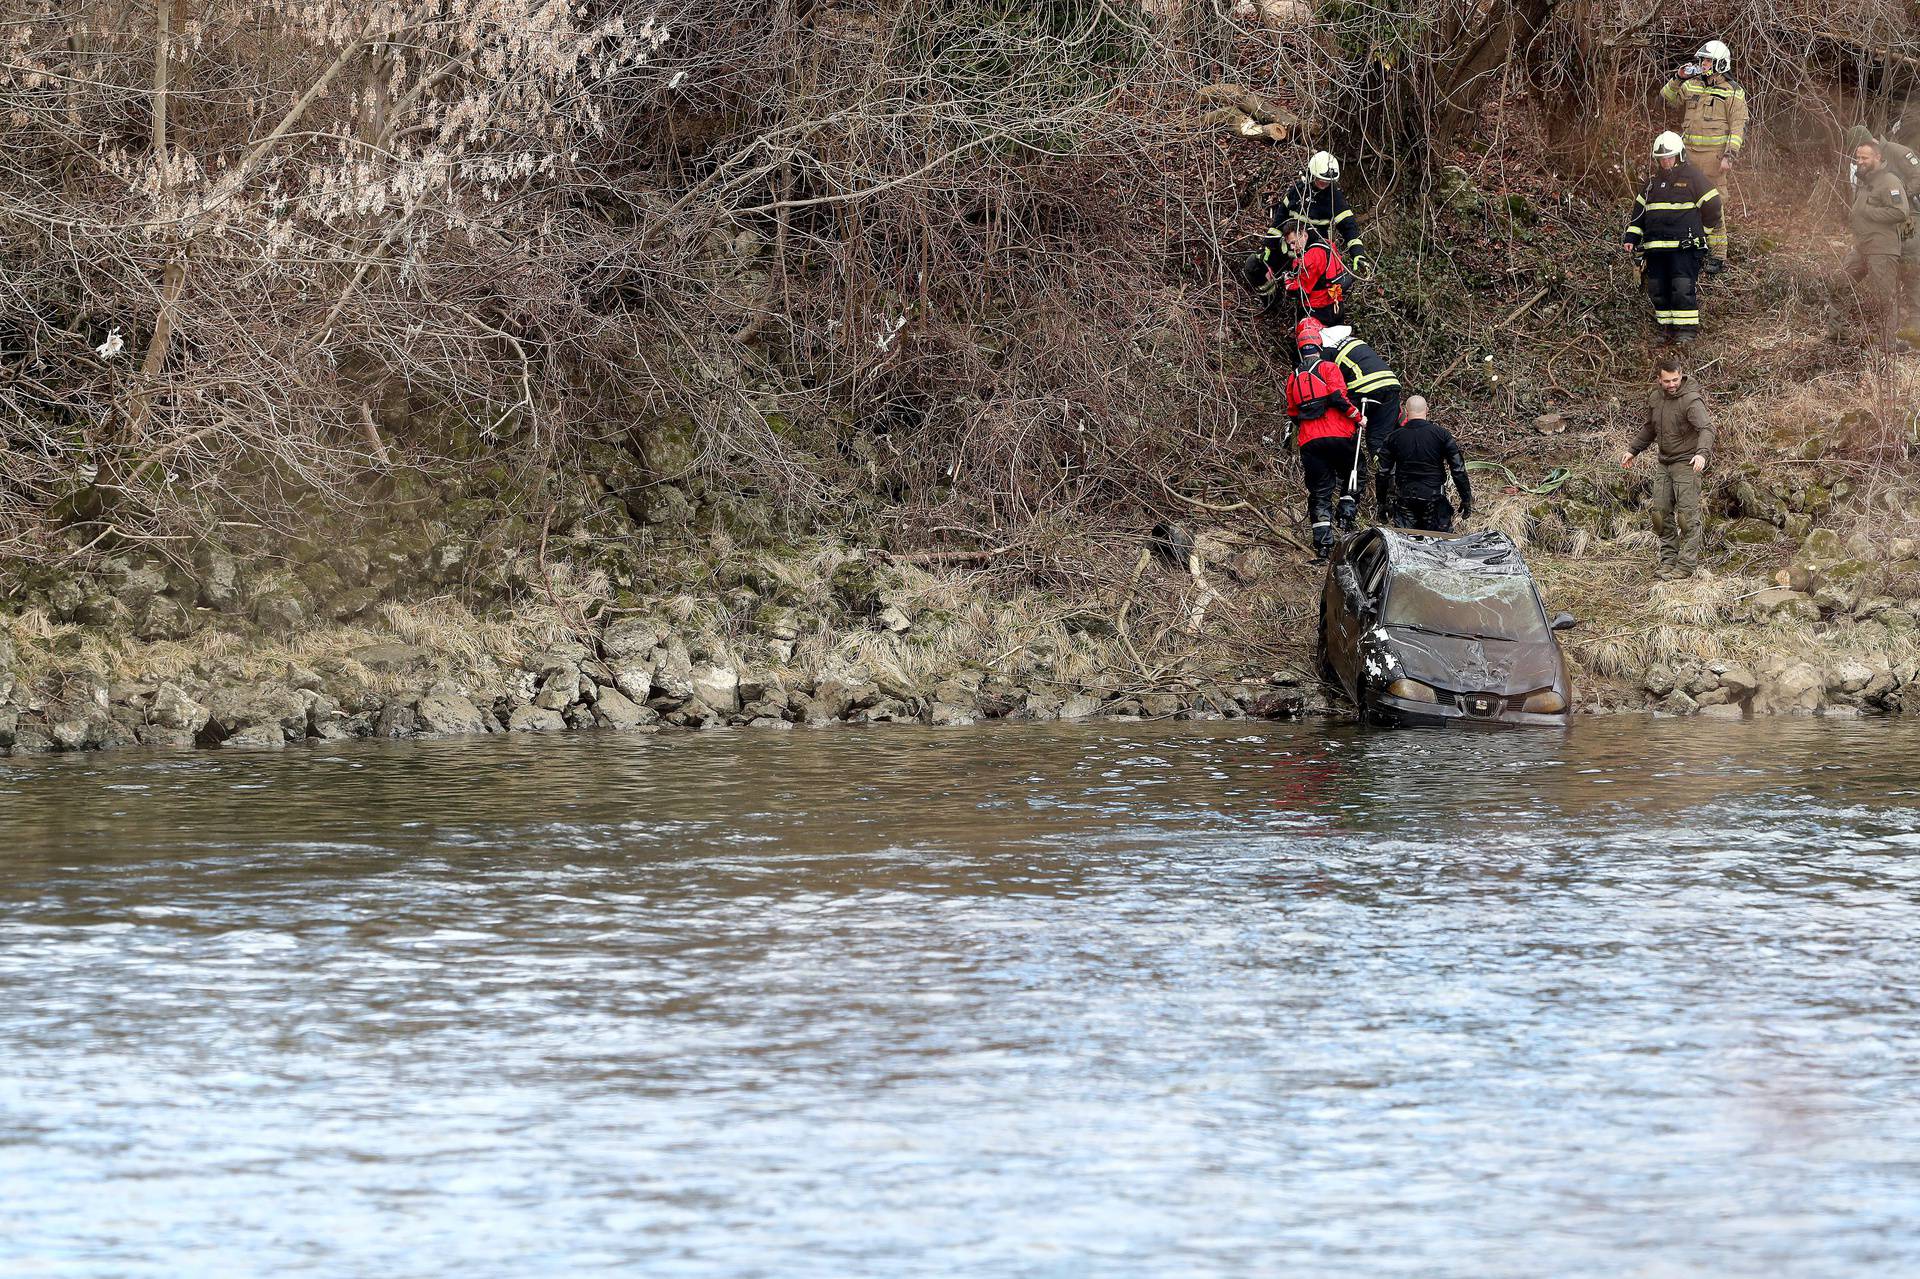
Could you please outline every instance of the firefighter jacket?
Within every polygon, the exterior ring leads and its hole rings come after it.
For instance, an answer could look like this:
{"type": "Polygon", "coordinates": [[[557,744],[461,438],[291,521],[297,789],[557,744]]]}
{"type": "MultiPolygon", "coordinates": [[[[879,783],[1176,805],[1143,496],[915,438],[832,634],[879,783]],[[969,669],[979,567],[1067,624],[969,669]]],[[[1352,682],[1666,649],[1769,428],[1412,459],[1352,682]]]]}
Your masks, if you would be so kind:
{"type": "Polygon", "coordinates": [[[1463,510],[1472,510],[1471,488],[1463,452],[1450,432],[1424,418],[1414,418],[1400,424],[1387,436],[1378,460],[1380,480],[1384,483],[1390,481],[1397,498],[1404,503],[1429,503],[1443,497],[1446,474],[1451,474],[1463,510]]]}
{"type": "Polygon", "coordinates": [[[1347,439],[1357,437],[1360,416],[1343,377],[1336,365],[1321,358],[1317,350],[1309,348],[1302,350],[1299,366],[1289,375],[1285,389],[1288,416],[1296,426],[1296,443],[1302,447],[1321,438],[1347,439]]]}
{"type": "Polygon", "coordinates": [[[1683,379],[1679,391],[1671,397],[1657,385],[1650,391],[1642,426],[1628,451],[1635,456],[1657,441],[1659,461],[1664,465],[1686,462],[1696,455],[1710,458],[1715,436],[1715,430],[1710,409],[1696,383],[1689,377],[1683,379]]]}
{"type": "Polygon", "coordinates": [[[1342,247],[1350,257],[1365,256],[1358,221],[1337,184],[1319,188],[1310,176],[1303,175],[1282,193],[1279,201],[1270,208],[1268,238],[1280,242],[1282,229],[1290,219],[1303,218],[1309,222],[1318,236],[1342,247]]]}
{"type": "Polygon", "coordinates": [[[1285,291],[1301,294],[1309,308],[1316,309],[1339,306],[1343,294],[1346,269],[1338,254],[1331,245],[1321,241],[1313,241],[1303,250],[1292,272],[1286,278],[1285,291]]]}
{"type": "Polygon", "coordinates": [[[1366,343],[1355,338],[1348,338],[1342,342],[1329,347],[1328,351],[1346,379],[1348,390],[1353,397],[1371,396],[1377,398],[1382,391],[1399,389],[1401,385],[1396,375],[1383,358],[1366,343]]]}
{"type": "Polygon", "coordinates": [[[1903,184],[1889,164],[1883,163],[1873,174],[1859,174],[1849,220],[1857,253],[1863,257],[1900,254],[1902,237],[1911,215],[1903,184]]]}
{"type": "Polygon", "coordinates": [[[1720,192],[1692,164],[1682,161],[1671,168],[1656,170],[1636,200],[1635,214],[1622,239],[1641,251],[1654,252],[1706,247],[1706,230],[1720,226],[1722,213],[1720,192]]]}
{"type": "Polygon", "coordinates": [[[1686,148],[1691,151],[1737,154],[1742,148],[1748,113],[1745,91],[1729,78],[1715,74],[1709,76],[1671,79],[1661,90],[1663,100],[1682,111],[1681,132],[1686,148]]]}

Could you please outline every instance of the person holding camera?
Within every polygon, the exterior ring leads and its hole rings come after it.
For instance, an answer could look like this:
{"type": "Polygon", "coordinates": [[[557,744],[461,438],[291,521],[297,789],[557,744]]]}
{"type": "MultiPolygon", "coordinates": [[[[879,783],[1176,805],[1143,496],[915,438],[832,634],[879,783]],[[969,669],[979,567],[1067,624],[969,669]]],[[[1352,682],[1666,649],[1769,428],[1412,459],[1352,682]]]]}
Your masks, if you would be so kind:
{"type": "MultiPolygon", "coordinates": [[[[1728,45],[1718,40],[1708,40],[1695,53],[1693,59],[1681,67],[1661,90],[1662,100],[1682,113],[1681,133],[1689,162],[1715,183],[1725,182],[1743,145],[1748,113],[1745,91],[1728,76],[1732,60],[1728,45]]],[[[1725,269],[1728,240],[1728,219],[1723,215],[1718,226],[1709,230],[1708,257],[1702,272],[1710,278],[1725,269]]]]}

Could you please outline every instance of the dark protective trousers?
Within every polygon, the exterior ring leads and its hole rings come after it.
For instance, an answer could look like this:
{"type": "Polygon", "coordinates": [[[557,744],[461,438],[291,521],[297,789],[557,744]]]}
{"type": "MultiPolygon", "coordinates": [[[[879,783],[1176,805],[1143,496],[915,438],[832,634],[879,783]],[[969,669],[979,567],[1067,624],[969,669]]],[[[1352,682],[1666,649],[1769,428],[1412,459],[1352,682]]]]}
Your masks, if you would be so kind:
{"type": "Polygon", "coordinates": [[[1332,546],[1335,492],[1346,496],[1345,487],[1353,470],[1358,437],[1343,438],[1320,438],[1301,447],[1301,459],[1306,483],[1313,544],[1317,553],[1323,556],[1332,546]]]}
{"type": "Polygon", "coordinates": [[[1429,500],[1415,500],[1403,501],[1400,505],[1401,527],[1432,532],[1447,533],[1452,531],[1455,511],[1450,501],[1444,496],[1429,500]]]}
{"type": "MultiPolygon", "coordinates": [[[[1401,402],[1401,390],[1397,387],[1389,387],[1360,397],[1365,417],[1365,450],[1367,457],[1376,460],[1389,432],[1398,424],[1401,402]]],[[[1382,513],[1386,510],[1387,495],[1379,480],[1375,479],[1376,513],[1382,513]]],[[[1365,491],[1368,462],[1363,459],[1357,483],[1360,491],[1365,491]]]]}
{"type": "Polygon", "coordinates": [[[1696,331],[1700,323],[1697,281],[1704,259],[1704,249],[1650,250],[1645,256],[1644,285],[1653,306],[1656,322],[1667,329],[1696,331]]]}

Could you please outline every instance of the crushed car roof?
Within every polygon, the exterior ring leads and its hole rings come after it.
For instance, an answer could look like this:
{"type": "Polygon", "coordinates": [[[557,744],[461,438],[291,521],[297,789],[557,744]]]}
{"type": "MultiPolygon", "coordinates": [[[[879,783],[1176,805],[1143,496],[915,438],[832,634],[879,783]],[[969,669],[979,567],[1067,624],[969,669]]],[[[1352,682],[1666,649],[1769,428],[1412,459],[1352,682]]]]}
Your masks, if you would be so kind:
{"type": "Polygon", "coordinates": [[[1384,528],[1379,530],[1388,542],[1390,562],[1402,567],[1424,566],[1474,570],[1494,574],[1524,574],[1528,572],[1517,546],[1504,534],[1497,531],[1483,531],[1457,536],[1431,536],[1384,528]]]}

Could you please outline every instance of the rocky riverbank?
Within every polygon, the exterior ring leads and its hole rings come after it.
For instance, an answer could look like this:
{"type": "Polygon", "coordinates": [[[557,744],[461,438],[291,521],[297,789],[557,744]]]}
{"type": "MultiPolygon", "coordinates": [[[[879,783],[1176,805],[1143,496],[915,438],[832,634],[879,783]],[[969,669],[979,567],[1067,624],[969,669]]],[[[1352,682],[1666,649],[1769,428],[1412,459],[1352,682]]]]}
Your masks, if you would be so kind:
{"type": "Polygon", "coordinates": [[[571,638],[523,655],[516,665],[492,664],[490,679],[476,680],[473,666],[404,642],[375,642],[307,665],[288,661],[278,675],[233,680],[238,672],[197,667],[169,678],[104,680],[63,672],[55,698],[16,677],[12,644],[0,649],[0,746],[15,755],[134,746],[276,748],[302,741],[498,733],[545,733],[581,729],[653,732],[663,727],[788,729],[796,725],[913,722],[949,726],[1001,719],[1298,717],[1323,702],[1296,674],[1207,689],[1114,694],[1071,686],[994,677],[976,669],[958,669],[928,688],[863,671],[822,672],[780,663],[753,663],[688,641],[651,620],[627,619],[609,625],[590,645],[571,638]]]}
{"type": "MultiPolygon", "coordinates": [[[[609,462],[603,479],[550,502],[537,520],[490,482],[396,485],[371,515],[308,537],[256,534],[160,555],[129,547],[11,572],[0,608],[0,748],[14,755],[133,746],[275,748],[302,741],[510,732],[786,727],[837,722],[960,725],[991,720],[1347,715],[1312,676],[1312,612],[1320,574],[1277,530],[1230,519],[1184,529],[1172,554],[1158,537],[1084,537],[1056,553],[1085,577],[1078,593],[1016,585],[961,555],[893,555],[865,537],[784,531],[768,506],[695,484],[651,487],[609,462]]],[[[1523,545],[1551,608],[1571,608],[1582,624],[1564,637],[1580,711],[1711,715],[1891,713],[1920,703],[1920,573],[1912,496],[1883,482],[1860,494],[1842,464],[1786,466],[1759,454],[1733,463],[1708,489],[1715,516],[1709,577],[1654,583],[1647,570],[1653,547],[1636,476],[1594,464],[1552,495],[1494,495],[1483,519],[1523,545]]]]}

